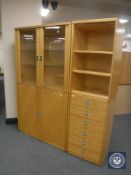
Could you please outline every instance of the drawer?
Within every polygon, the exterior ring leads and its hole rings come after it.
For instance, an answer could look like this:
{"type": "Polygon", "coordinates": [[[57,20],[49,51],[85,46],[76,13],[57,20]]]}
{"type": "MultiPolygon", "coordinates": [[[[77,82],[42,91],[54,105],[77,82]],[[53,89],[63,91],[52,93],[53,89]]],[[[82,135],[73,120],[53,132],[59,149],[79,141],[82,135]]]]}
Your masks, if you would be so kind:
{"type": "Polygon", "coordinates": [[[108,101],[100,98],[97,98],[88,96],[84,96],[73,94],[72,93],[71,100],[71,104],[72,104],[76,105],[81,106],[87,109],[92,109],[93,107],[93,110],[104,111],[106,112],[107,111],[108,101]]]}
{"type": "Polygon", "coordinates": [[[99,164],[101,156],[101,151],[96,151],[94,148],[93,150],[90,144],[89,148],[85,149],[81,147],[70,142],[69,143],[68,148],[68,152],[83,159],[93,162],[97,163],[98,164],[99,164]]]}
{"type": "Polygon", "coordinates": [[[69,128],[69,136],[72,135],[74,135],[80,137],[85,137],[89,140],[93,140],[95,142],[102,142],[104,133],[104,125],[102,123],[87,119],[85,118],[84,120],[83,118],[78,116],[70,115],[69,128]]]}
{"type": "Polygon", "coordinates": [[[89,119],[95,120],[101,122],[105,122],[106,117],[107,113],[101,110],[96,110],[92,108],[93,109],[90,109],[80,106],[72,104],[71,105],[70,114],[71,114],[83,117],[83,118],[87,117],[89,119]]]}
{"type": "Polygon", "coordinates": [[[102,148],[102,141],[101,143],[99,142],[94,142],[93,139],[90,139],[89,141],[89,139],[85,137],[81,137],[71,134],[70,134],[68,139],[68,143],[70,144],[74,144],[84,149],[86,149],[91,150],[96,152],[100,152],[102,148]]]}

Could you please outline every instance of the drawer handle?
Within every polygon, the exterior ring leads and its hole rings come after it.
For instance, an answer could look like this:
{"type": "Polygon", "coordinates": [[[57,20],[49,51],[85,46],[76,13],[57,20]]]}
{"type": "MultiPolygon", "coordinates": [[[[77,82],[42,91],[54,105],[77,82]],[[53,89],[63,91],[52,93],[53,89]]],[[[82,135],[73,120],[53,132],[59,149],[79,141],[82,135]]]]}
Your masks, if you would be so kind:
{"type": "Polygon", "coordinates": [[[84,139],[82,142],[82,145],[86,145],[86,141],[84,139]]]}
{"type": "Polygon", "coordinates": [[[88,125],[88,123],[84,123],[84,127],[87,127],[88,125]]]}
{"type": "Polygon", "coordinates": [[[39,112],[37,113],[36,114],[37,117],[42,117],[43,115],[43,113],[41,112],[39,112]]]}
{"type": "Polygon", "coordinates": [[[84,155],[86,150],[84,149],[81,150],[81,155],[84,155]]]}
{"type": "Polygon", "coordinates": [[[87,136],[87,132],[85,131],[83,131],[82,134],[83,136],[87,136]]]}
{"type": "Polygon", "coordinates": [[[88,116],[88,112],[86,110],[84,113],[85,116],[88,116]]]}
{"type": "Polygon", "coordinates": [[[91,105],[91,102],[90,101],[86,101],[86,105],[91,105]]]}

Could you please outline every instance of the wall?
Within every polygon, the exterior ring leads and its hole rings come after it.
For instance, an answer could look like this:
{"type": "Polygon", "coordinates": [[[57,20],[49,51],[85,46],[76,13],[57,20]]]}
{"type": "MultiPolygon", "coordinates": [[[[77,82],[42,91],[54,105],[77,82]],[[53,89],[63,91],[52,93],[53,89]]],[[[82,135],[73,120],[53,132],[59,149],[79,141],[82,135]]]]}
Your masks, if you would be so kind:
{"type": "Polygon", "coordinates": [[[16,0],[2,0],[2,28],[3,48],[3,52],[4,58],[3,56],[4,67],[5,87],[6,107],[6,118],[15,118],[17,117],[16,100],[16,81],[15,62],[15,58],[14,39],[14,28],[20,26],[38,25],[41,24],[41,17],[39,13],[40,11],[41,4],[41,0],[24,0],[20,1],[16,0]]]}
{"type": "Polygon", "coordinates": [[[59,6],[57,10],[56,11],[52,11],[52,9],[49,14],[45,19],[44,17],[42,22],[43,24],[48,23],[57,22],[68,21],[80,19],[84,19],[85,17],[85,19],[94,18],[103,18],[114,17],[118,16],[118,17],[120,16],[116,14],[112,14],[107,12],[103,12],[95,10],[85,9],[73,7],[63,6],[59,6]]]}
{"type": "Polygon", "coordinates": [[[123,114],[127,114],[131,113],[131,86],[127,85],[120,85],[118,88],[117,96],[116,100],[115,113],[116,115],[123,114]]]}
{"type": "Polygon", "coordinates": [[[2,51],[3,53],[2,46],[2,33],[0,31],[0,66],[2,70],[3,73],[3,54],[2,51]]]}
{"type": "MultiPolygon", "coordinates": [[[[121,114],[127,114],[131,113],[131,85],[119,85],[117,93],[116,101],[115,112],[116,115],[121,114]]],[[[122,50],[125,52],[131,52],[131,39],[127,39],[128,40],[125,40],[126,45],[127,43],[127,47],[122,50]]]]}

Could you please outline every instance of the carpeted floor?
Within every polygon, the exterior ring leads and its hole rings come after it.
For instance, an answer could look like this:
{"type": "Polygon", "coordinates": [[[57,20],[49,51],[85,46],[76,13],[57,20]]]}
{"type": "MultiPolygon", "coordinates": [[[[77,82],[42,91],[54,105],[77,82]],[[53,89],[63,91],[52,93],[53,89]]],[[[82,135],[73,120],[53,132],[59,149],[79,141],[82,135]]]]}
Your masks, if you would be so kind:
{"type": "Polygon", "coordinates": [[[1,112],[0,115],[0,175],[129,175],[131,172],[131,116],[128,115],[124,117],[115,117],[114,121],[113,130],[112,142],[111,144],[110,151],[123,151],[127,152],[127,170],[109,170],[107,164],[107,159],[102,167],[99,167],[86,161],[80,159],[72,156],[49,145],[41,142],[31,137],[25,135],[17,130],[17,126],[15,124],[9,125],[5,125],[4,112],[1,112]]]}

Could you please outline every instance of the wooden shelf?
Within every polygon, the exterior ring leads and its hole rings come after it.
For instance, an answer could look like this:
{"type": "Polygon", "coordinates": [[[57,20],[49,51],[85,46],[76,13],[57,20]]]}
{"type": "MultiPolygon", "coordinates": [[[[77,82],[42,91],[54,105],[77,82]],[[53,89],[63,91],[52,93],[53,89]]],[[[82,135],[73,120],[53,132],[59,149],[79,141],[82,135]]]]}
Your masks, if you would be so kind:
{"type": "Polygon", "coordinates": [[[48,52],[64,52],[64,50],[54,50],[46,49],[43,51],[48,52]]]}
{"type": "Polygon", "coordinates": [[[86,50],[74,50],[74,53],[79,53],[92,54],[103,54],[112,55],[114,53],[111,51],[100,51],[86,50]]]}
{"type": "Polygon", "coordinates": [[[93,89],[91,90],[92,89],[88,90],[89,91],[85,90],[80,90],[82,91],[78,90],[72,90],[72,94],[73,93],[80,95],[89,95],[95,97],[106,99],[108,99],[108,96],[104,94],[106,93],[93,89]]]}
{"type": "Polygon", "coordinates": [[[62,68],[63,70],[64,66],[52,65],[45,65],[46,68],[62,68]]]}
{"type": "Polygon", "coordinates": [[[34,80],[29,80],[27,81],[22,81],[22,84],[32,85],[36,85],[36,81],[34,80]]]}
{"type": "Polygon", "coordinates": [[[32,63],[21,63],[21,65],[26,66],[36,66],[36,64],[32,63]]]}
{"type": "Polygon", "coordinates": [[[73,70],[74,73],[84,74],[97,75],[98,76],[111,77],[111,74],[109,73],[98,72],[92,71],[78,70],[73,70]]]}

